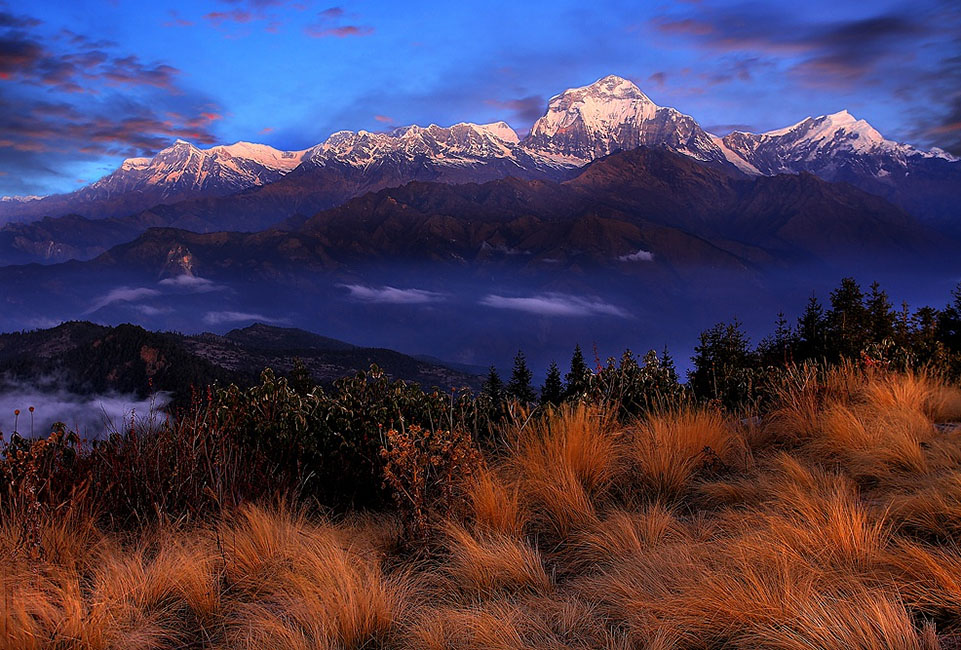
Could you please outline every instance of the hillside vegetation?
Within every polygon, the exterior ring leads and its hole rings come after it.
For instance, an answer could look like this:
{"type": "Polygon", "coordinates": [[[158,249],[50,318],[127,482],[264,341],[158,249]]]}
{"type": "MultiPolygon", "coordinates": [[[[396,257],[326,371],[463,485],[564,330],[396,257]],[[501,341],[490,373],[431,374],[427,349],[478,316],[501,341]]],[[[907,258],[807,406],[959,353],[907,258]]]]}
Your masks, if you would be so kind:
{"type": "Polygon", "coordinates": [[[11,437],[0,463],[0,638],[7,648],[492,649],[947,649],[961,647],[961,394],[956,381],[952,307],[930,315],[931,331],[907,321],[901,333],[891,308],[892,337],[876,341],[867,300],[848,282],[837,291],[827,312],[811,306],[801,320],[752,349],[734,322],[704,332],[687,385],[680,384],[668,355],[625,356],[590,369],[578,349],[564,378],[554,366],[537,401],[522,353],[507,383],[492,372],[482,393],[429,391],[389,378],[375,369],[318,389],[301,370],[284,379],[265,371],[259,386],[199,391],[192,406],[149,428],[138,422],[94,445],[62,429],[41,440],[11,437]]]}

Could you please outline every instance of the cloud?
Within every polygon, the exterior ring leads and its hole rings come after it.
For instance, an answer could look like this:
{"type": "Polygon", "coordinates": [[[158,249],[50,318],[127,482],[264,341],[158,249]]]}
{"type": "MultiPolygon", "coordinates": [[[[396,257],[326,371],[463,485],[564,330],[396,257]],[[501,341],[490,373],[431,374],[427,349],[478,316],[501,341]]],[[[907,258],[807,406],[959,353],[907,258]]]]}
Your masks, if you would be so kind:
{"type": "Polygon", "coordinates": [[[927,130],[926,134],[942,148],[957,156],[961,157],[961,93],[954,100],[953,104],[946,113],[934,126],[927,130]]]}
{"type": "Polygon", "coordinates": [[[238,38],[250,34],[249,26],[256,24],[266,24],[263,28],[265,32],[273,34],[279,33],[288,20],[286,14],[291,10],[299,12],[306,10],[308,6],[308,2],[284,0],[222,0],[222,3],[231,6],[231,9],[212,11],[201,16],[213,28],[226,32],[225,36],[229,38],[238,38]]]}
{"type": "Polygon", "coordinates": [[[12,434],[16,420],[14,410],[21,410],[18,425],[19,433],[29,437],[31,430],[30,406],[35,407],[33,415],[33,433],[38,436],[47,435],[55,422],[63,422],[70,429],[92,439],[100,438],[103,434],[122,430],[125,424],[129,425],[132,416],[145,427],[158,426],[165,418],[161,410],[171,401],[167,393],[159,393],[142,400],[131,394],[110,393],[97,395],[79,395],[62,389],[24,385],[0,386],[0,431],[12,434]]]}
{"type": "Polygon", "coordinates": [[[84,314],[91,314],[109,305],[121,302],[136,302],[148,298],[159,296],[160,292],[154,289],[143,287],[136,288],[126,287],[119,287],[96,299],[84,314]]]}
{"type": "Polygon", "coordinates": [[[527,123],[532,123],[538,119],[546,112],[547,102],[542,96],[536,95],[530,95],[528,96],[514,99],[504,100],[500,100],[490,99],[485,101],[486,104],[511,111],[516,118],[527,123]]]}
{"type": "Polygon", "coordinates": [[[361,302],[392,304],[422,304],[446,301],[446,296],[441,293],[420,289],[401,289],[390,286],[385,286],[377,288],[360,285],[351,285],[343,284],[338,286],[348,289],[350,298],[361,302]]]}
{"type": "Polygon", "coordinates": [[[287,322],[287,319],[272,318],[258,313],[254,313],[233,311],[212,311],[206,313],[203,318],[204,322],[211,325],[217,325],[244,322],[283,323],[287,322]]]}
{"type": "Polygon", "coordinates": [[[11,174],[3,180],[1,193],[43,193],[51,183],[62,189],[67,180],[85,175],[69,168],[105,156],[128,157],[152,155],[178,137],[207,145],[217,141],[210,127],[222,110],[202,94],[182,87],[180,70],[162,61],[146,61],[135,55],[117,51],[117,44],[101,39],[96,40],[67,29],[48,36],[33,28],[38,22],[20,18],[17,28],[10,28],[11,20],[0,17],[0,167],[11,174]]]}
{"type": "Polygon", "coordinates": [[[304,28],[304,33],[310,38],[323,38],[332,37],[339,38],[367,36],[374,33],[374,28],[368,25],[352,24],[340,24],[341,20],[347,15],[342,7],[331,7],[317,14],[319,21],[304,28]]]}
{"type": "Polygon", "coordinates": [[[654,261],[654,255],[652,252],[640,249],[638,251],[617,257],[618,261],[628,262],[641,261],[654,261]]]}
{"type": "Polygon", "coordinates": [[[628,318],[629,314],[622,309],[595,297],[585,297],[552,292],[525,297],[510,297],[492,294],[486,296],[480,300],[480,304],[499,309],[506,309],[546,316],[573,317],[582,317],[596,315],[604,315],[628,318]]]}
{"type": "Polygon", "coordinates": [[[23,15],[15,15],[5,11],[0,11],[0,28],[26,28],[38,26],[43,23],[38,19],[23,15]]]}
{"type": "Polygon", "coordinates": [[[226,287],[218,284],[208,279],[191,275],[184,274],[173,277],[165,278],[159,281],[160,286],[178,289],[191,293],[207,293],[226,289],[226,287]]]}
{"type": "Polygon", "coordinates": [[[135,55],[119,56],[103,51],[104,42],[92,44],[89,40],[71,32],[67,41],[73,48],[57,50],[51,48],[37,36],[33,36],[25,31],[8,31],[0,37],[0,79],[18,81],[69,93],[87,92],[95,93],[104,85],[136,86],[141,85],[153,86],[171,91],[176,91],[176,78],[180,71],[172,66],[159,62],[145,63],[135,55]]]}
{"type": "MultiPolygon", "coordinates": [[[[665,37],[665,45],[674,49],[695,47],[705,62],[697,76],[708,86],[741,81],[741,96],[764,95],[763,87],[783,96],[818,90],[817,96],[843,97],[855,106],[876,105],[881,116],[894,105],[902,118],[901,132],[886,135],[902,138],[913,137],[916,143],[950,148],[959,146],[950,129],[953,102],[961,81],[961,17],[954,3],[943,0],[921,0],[910,5],[898,4],[883,8],[867,3],[855,14],[840,18],[821,12],[812,12],[773,3],[735,2],[724,4],[705,3],[697,7],[666,6],[647,23],[654,35],[665,37]]],[[[824,107],[822,111],[837,110],[837,103],[824,107]]]]}
{"type": "Polygon", "coordinates": [[[343,38],[355,36],[361,37],[370,35],[374,33],[373,27],[361,25],[346,25],[334,27],[326,27],[322,25],[312,25],[304,28],[304,33],[311,38],[325,38],[330,37],[343,38]]]}
{"type": "Polygon", "coordinates": [[[169,112],[162,116],[146,105],[129,98],[119,98],[102,102],[107,108],[103,114],[89,113],[70,103],[64,102],[52,103],[41,100],[10,98],[0,95],[0,147],[25,152],[43,152],[123,155],[127,157],[152,154],[170,144],[171,140],[181,138],[204,144],[213,144],[218,140],[208,129],[213,120],[202,111],[195,118],[169,112]]]}
{"type": "Polygon", "coordinates": [[[396,121],[392,117],[378,114],[374,116],[374,119],[379,122],[388,124],[392,124],[396,121]]]}
{"type": "Polygon", "coordinates": [[[238,9],[226,12],[218,11],[207,13],[203,17],[216,27],[220,26],[226,22],[231,22],[244,24],[249,22],[255,18],[251,12],[238,9]]]}
{"type": "MultiPolygon", "coordinates": [[[[694,16],[657,16],[651,20],[655,30],[668,36],[687,39],[704,48],[719,53],[750,53],[794,59],[789,73],[811,85],[848,83],[860,80],[877,71],[881,63],[903,57],[903,48],[932,31],[911,13],[890,13],[849,20],[839,20],[814,23],[766,5],[747,3],[713,8],[698,7],[694,16]]],[[[738,73],[743,80],[750,77],[750,71],[744,67],[738,73]]]]}
{"type": "Polygon", "coordinates": [[[195,22],[182,18],[176,10],[170,9],[168,13],[170,20],[163,23],[163,27],[189,27],[194,25],[195,22]]]}
{"type": "Polygon", "coordinates": [[[150,305],[137,305],[133,308],[138,312],[145,316],[151,317],[171,313],[174,311],[171,307],[157,307],[150,305]]]}

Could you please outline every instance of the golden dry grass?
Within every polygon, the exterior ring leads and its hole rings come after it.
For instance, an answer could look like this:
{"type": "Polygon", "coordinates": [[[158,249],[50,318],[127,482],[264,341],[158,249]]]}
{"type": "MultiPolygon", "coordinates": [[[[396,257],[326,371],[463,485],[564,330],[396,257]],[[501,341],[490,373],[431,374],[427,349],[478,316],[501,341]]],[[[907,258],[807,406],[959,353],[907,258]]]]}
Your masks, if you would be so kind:
{"type": "Polygon", "coordinates": [[[242,507],[205,524],[166,525],[124,536],[100,532],[89,514],[68,511],[46,514],[38,521],[10,515],[0,522],[0,647],[14,649],[202,648],[319,650],[382,649],[613,649],[935,650],[959,647],[961,616],[961,434],[934,425],[961,418],[961,391],[927,375],[864,375],[849,367],[823,374],[800,374],[785,385],[773,410],[757,421],[739,422],[716,410],[694,409],[658,413],[624,427],[591,406],[567,408],[514,432],[509,448],[472,476],[462,512],[439,526],[435,538],[414,555],[402,542],[403,527],[392,514],[358,515],[334,522],[285,504],[242,507]]]}

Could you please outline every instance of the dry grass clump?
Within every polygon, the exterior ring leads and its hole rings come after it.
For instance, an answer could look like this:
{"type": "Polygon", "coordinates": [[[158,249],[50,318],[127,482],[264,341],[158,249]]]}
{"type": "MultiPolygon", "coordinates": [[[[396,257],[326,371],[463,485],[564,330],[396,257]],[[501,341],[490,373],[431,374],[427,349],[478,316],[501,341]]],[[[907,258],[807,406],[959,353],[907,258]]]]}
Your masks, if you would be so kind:
{"type": "Polygon", "coordinates": [[[498,533],[473,535],[460,525],[451,522],[447,529],[447,546],[449,557],[443,567],[451,590],[465,593],[471,596],[488,596],[502,592],[529,591],[546,594],[552,587],[552,582],[544,567],[540,552],[530,544],[514,537],[498,533]]]}
{"type": "Polygon", "coordinates": [[[556,416],[530,424],[517,433],[509,463],[523,499],[538,530],[556,539],[565,539],[576,530],[597,524],[595,502],[605,498],[621,468],[622,446],[618,437],[612,430],[610,418],[595,407],[578,404],[562,408],[556,416]]]}
{"type": "Polygon", "coordinates": [[[904,480],[912,481],[960,459],[956,444],[944,445],[942,433],[934,424],[961,417],[961,391],[929,375],[917,373],[896,374],[878,372],[866,375],[847,365],[820,375],[810,369],[799,371],[781,387],[775,407],[765,419],[770,442],[819,462],[830,461],[864,485],[871,486],[881,483],[894,484],[904,480]]]}
{"type": "Polygon", "coordinates": [[[225,580],[230,589],[239,593],[240,604],[226,616],[227,636],[230,647],[259,648],[359,648],[388,640],[393,632],[393,622],[403,614],[413,594],[413,586],[405,574],[386,576],[374,548],[361,536],[348,536],[342,528],[323,523],[308,522],[302,515],[281,507],[271,512],[246,506],[216,532],[224,551],[225,580]],[[279,645],[272,637],[282,629],[284,643],[279,645]]]}
{"type": "Polygon", "coordinates": [[[624,508],[617,508],[608,513],[596,527],[583,533],[570,550],[576,561],[577,568],[583,571],[625,560],[636,554],[652,550],[667,542],[679,542],[690,538],[687,528],[670,509],[659,503],[652,503],[635,510],[624,508]]]}
{"type": "Polygon", "coordinates": [[[406,641],[402,647],[412,650],[525,650],[532,648],[548,650],[626,650],[630,647],[625,636],[607,626],[590,605],[573,598],[548,598],[533,596],[525,598],[510,600],[501,599],[459,606],[443,606],[426,612],[411,625],[406,641]]]}
{"type": "Polygon", "coordinates": [[[332,650],[387,648],[454,650],[468,649],[841,650],[861,649],[930,650],[958,647],[961,628],[961,433],[935,424],[956,419],[958,390],[928,375],[865,374],[848,367],[823,373],[800,371],[784,385],[773,412],[742,422],[710,408],[663,411],[623,426],[594,406],[569,407],[516,428],[508,446],[482,459],[456,492],[463,502],[431,513],[430,537],[416,541],[396,513],[357,514],[335,522],[286,504],[236,507],[205,523],[165,524],[120,535],[101,532],[88,512],[11,510],[0,522],[0,648],[174,648],[332,650]]]}
{"type": "Polygon", "coordinates": [[[706,470],[726,470],[740,461],[745,450],[744,441],[724,415],[717,410],[684,410],[657,414],[640,423],[635,429],[627,452],[633,476],[643,495],[658,500],[673,501],[687,494],[699,472],[706,470]]]}
{"type": "Polygon", "coordinates": [[[483,466],[474,476],[468,490],[468,494],[474,526],[478,531],[518,537],[522,535],[525,524],[529,516],[522,502],[519,484],[506,480],[499,472],[483,466]]]}
{"type": "Polygon", "coordinates": [[[951,470],[923,481],[918,481],[914,489],[906,493],[893,495],[888,503],[891,519],[899,524],[903,533],[931,541],[961,543],[961,471],[951,470]]]}
{"type": "Polygon", "coordinates": [[[0,534],[0,546],[8,551],[0,562],[4,606],[0,610],[0,636],[9,648],[170,648],[193,647],[236,648],[360,648],[389,640],[415,593],[407,574],[385,575],[369,535],[346,535],[348,528],[310,521],[282,505],[271,509],[246,507],[211,528],[145,530],[139,538],[128,542],[90,530],[90,519],[82,524],[65,519],[42,524],[60,530],[47,532],[43,539],[78,540],[74,547],[52,546],[57,551],[37,557],[25,557],[12,526],[5,526],[0,534]]]}

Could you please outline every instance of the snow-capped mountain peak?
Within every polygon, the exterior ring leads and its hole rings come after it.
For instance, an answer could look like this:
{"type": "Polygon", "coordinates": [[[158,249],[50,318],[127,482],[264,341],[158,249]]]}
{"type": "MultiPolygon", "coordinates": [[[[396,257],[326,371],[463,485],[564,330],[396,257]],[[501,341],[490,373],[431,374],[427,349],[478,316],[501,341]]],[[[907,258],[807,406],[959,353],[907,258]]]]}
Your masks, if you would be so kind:
{"type": "Polygon", "coordinates": [[[846,109],[832,114],[816,117],[809,117],[794,125],[760,134],[769,138],[786,137],[796,142],[819,143],[835,142],[837,146],[846,146],[851,150],[864,152],[876,147],[898,144],[884,139],[882,135],[865,120],[856,118],[846,109]]]}
{"type": "Polygon", "coordinates": [[[151,163],[151,158],[141,157],[136,158],[130,158],[123,161],[121,165],[121,170],[140,170],[145,168],[151,163]]]}
{"type": "Polygon", "coordinates": [[[365,188],[417,180],[475,182],[508,176],[562,178],[571,170],[613,153],[645,146],[668,149],[703,162],[756,175],[809,172],[828,180],[847,180],[871,191],[924,176],[916,172],[923,164],[925,171],[959,159],[939,149],[925,150],[886,139],[871,124],[846,110],[804,119],[790,126],[762,133],[734,132],[722,137],[705,132],[693,118],[673,108],[659,106],[629,79],[610,74],[588,85],[571,88],[551,98],[546,111],[523,140],[506,122],[398,127],[389,132],[337,131],[321,143],[302,151],[281,151],[267,145],[243,141],[202,149],[180,138],[152,157],[128,158],[110,175],[75,192],[31,201],[6,197],[0,200],[0,218],[23,218],[74,213],[93,216],[114,216],[186,199],[231,194],[275,182],[303,164],[305,173],[316,167],[348,165],[351,178],[375,178],[365,188]]]}
{"type": "Polygon", "coordinates": [[[702,130],[692,118],[674,109],[658,106],[632,82],[611,74],[587,86],[573,88],[551,98],[546,114],[535,122],[523,146],[531,153],[563,165],[583,164],[616,151],[646,146],[665,147],[691,156],[700,160],[726,163],[725,155],[707,133],[702,130]]]}
{"type": "Polygon", "coordinates": [[[758,134],[736,131],[724,137],[721,144],[724,149],[731,152],[743,161],[744,165],[734,162],[743,169],[749,166],[764,174],[811,172],[830,180],[852,173],[884,179],[905,169],[911,159],[942,158],[952,162],[955,158],[938,149],[927,151],[888,139],[864,119],[858,119],[846,109],[831,114],[807,118],[790,126],[758,134]]]}
{"type": "Polygon", "coordinates": [[[252,161],[271,169],[288,171],[299,165],[303,157],[304,151],[281,151],[267,145],[242,141],[229,145],[222,145],[210,148],[207,152],[221,157],[252,161]]]}
{"type": "Polygon", "coordinates": [[[446,128],[432,123],[426,127],[415,125],[396,128],[388,133],[374,133],[367,131],[340,131],[333,134],[324,142],[307,151],[305,158],[317,165],[322,165],[329,161],[335,161],[357,167],[367,166],[390,157],[411,161],[418,158],[425,158],[441,165],[467,165],[493,159],[514,158],[519,140],[515,131],[504,122],[487,124],[459,123],[446,128]]]}
{"type": "Polygon", "coordinates": [[[265,145],[243,142],[202,149],[183,139],[176,139],[174,143],[150,158],[142,157],[126,159],[116,171],[81,191],[93,198],[107,198],[133,191],[154,195],[161,201],[175,200],[199,193],[216,195],[236,192],[275,181],[300,164],[304,151],[281,151],[265,145]]]}

